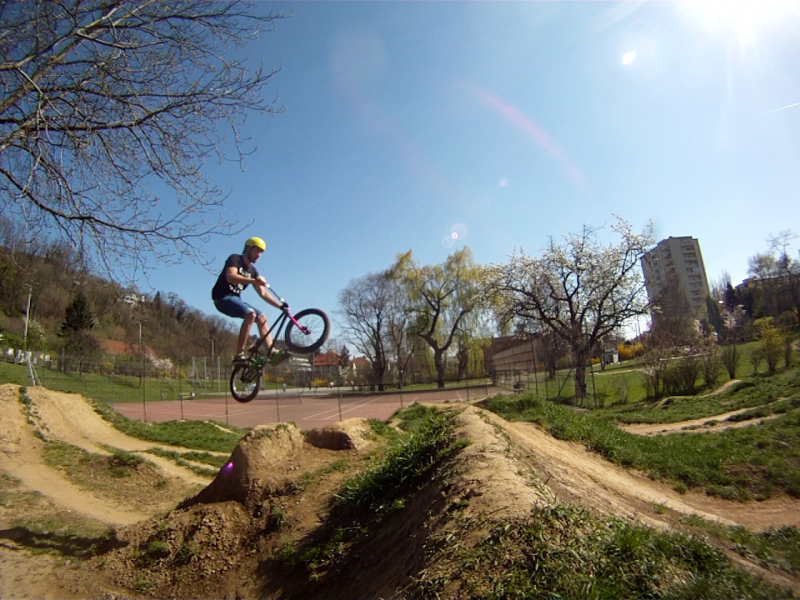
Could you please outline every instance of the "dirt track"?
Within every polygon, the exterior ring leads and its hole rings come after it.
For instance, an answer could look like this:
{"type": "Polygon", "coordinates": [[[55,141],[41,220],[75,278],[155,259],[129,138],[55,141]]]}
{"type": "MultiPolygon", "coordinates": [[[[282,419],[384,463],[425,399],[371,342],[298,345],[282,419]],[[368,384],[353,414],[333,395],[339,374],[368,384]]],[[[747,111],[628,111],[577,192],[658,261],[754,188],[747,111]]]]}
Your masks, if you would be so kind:
{"type": "MultiPolygon", "coordinates": [[[[783,498],[745,504],[723,501],[695,493],[680,494],[667,485],[609,463],[578,444],[557,440],[531,424],[507,422],[493,414],[470,407],[467,411],[493,427],[467,427],[477,469],[472,476],[476,490],[491,480],[492,493],[478,493],[479,501],[494,504],[485,510],[527,511],[537,496],[519,482],[519,465],[526,465],[549,493],[560,500],[574,502],[602,512],[640,521],[661,528],[670,528],[674,523],[674,514],[696,514],[708,520],[728,525],[738,524],[755,531],[786,525],[800,526],[800,501],[783,498]],[[505,439],[506,448],[497,449],[498,438],[505,439]]],[[[30,407],[20,402],[18,386],[2,385],[0,391],[0,470],[20,480],[23,487],[39,493],[57,506],[115,526],[124,526],[151,517],[154,512],[108,500],[76,486],[43,461],[43,443],[34,433],[38,430],[50,439],[62,441],[95,453],[107,452],[105,446],[139,453],[155,445],[123,435],[96,414],[81,396],[52,392],[39,388],[29,388],[30,407]]],[[[13,537],[12,541],[0,543],[0,568],[3,573],[0,597],[66,597],[63,589],[47,585],[48,574],[59,567],[51,557],[31,555],[13,544],[13,537]]],[[[181,478],[187,485],[205,484],[210,481],[172,463],[147,455],[169,476],[181,478]]],[[[7,524],[11,515],[0,513],[7,524]]]]}

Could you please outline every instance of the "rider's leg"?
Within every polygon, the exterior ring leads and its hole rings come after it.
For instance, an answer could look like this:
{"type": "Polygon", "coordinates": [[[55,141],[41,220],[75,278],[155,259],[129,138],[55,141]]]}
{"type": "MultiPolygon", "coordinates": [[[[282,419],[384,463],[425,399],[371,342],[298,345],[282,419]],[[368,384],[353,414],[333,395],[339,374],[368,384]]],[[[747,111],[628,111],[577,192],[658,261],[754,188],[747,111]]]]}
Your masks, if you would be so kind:
{"type": "Polygon", "coordinates": [[[250,330],[253,324],[256,320],[256,314],[253,312],[249,312],[244,315],[238,338],[238,350],[237,354],[244,354],[249,335],[250,330]]]}
{"type": "Polygon", "coordinates": [[[260,333],[260,336],[265,338],[265,348],[268,349],[272,348],[273,342],[271,335],[269,333],[268,323],[266,315],[260,314],[256,320],[257,325],[260,333]]]}

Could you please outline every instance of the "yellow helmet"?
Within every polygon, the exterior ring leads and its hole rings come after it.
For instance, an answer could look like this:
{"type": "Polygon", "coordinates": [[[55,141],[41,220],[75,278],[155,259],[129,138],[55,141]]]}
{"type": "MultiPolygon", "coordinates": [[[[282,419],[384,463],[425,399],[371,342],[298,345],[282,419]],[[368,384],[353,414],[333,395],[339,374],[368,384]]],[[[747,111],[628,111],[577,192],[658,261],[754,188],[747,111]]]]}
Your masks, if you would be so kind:
{"type": "Polygon", "coordinates": [[[266,250],[266,245],[265,241],[261,238],[257,237],[250,237],[245,243],[245,250],[249,246],[254,246],[259,248],[262,250],[266,250]]]}

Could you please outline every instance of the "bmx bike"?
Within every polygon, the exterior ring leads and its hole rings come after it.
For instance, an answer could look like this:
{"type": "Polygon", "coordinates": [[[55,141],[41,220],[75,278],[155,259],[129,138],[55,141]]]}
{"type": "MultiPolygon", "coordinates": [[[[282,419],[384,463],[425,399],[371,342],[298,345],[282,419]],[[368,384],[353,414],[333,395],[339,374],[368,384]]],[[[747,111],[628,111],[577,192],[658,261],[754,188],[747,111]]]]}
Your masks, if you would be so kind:
{"type": "Polygon", "coordinates": [[[302,310],[296,314],[292,314],[285,302],[281,314],[269,330],[267,334],[263,336],[247,351],[246,360],[236,363],[231,374],[230,383],[230,390],[234,399],[243,403],[249,402],[256,397],[261,387],[264,369],[269,363],[269,357],[284,326],[286,326],[284,340],[289,352],[300,354],[312,353],[324,344],[330,334],[330,319],[324,311],[312,308],[302,310]],[[271,345],[262,352],[260,347],[267,344],[266,337],[274,333],[271,345]]]}

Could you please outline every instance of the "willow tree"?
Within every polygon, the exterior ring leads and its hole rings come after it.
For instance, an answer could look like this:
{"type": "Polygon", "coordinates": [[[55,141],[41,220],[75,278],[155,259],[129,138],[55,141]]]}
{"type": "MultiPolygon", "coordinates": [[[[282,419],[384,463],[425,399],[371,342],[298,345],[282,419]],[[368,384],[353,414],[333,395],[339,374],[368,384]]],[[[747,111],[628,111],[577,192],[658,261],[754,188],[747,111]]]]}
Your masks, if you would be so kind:
{"type": "Polygon", "coordinates": [[[432,351],[439,389],[445,387],[445,357],[460,332],[469,331],[475,319],[486,306],[486,296],[480,286],[483,268],[475,263],[470,249],[466,247],[448,256],[441,264],[422,266],[418,265],[413,258],[411,251],[399,255],[390,272],[405,291],[411,331],[428,345],[432,351]]]}
{"type": "Polygon", "coordinates": [[[236,226],[223,215],[224,192],[208,181],[202,170],[206,159],[241,161],[250,150],[241,129],[245,118],[251,112],[272,114],[281,110],[261,96],[274,72],[251,67],[242,52],[237,59],[232,52],[254,38],[281,15],[260,16],[240,1],[148,0],[9,0],[0,3],[0,212],[23,228],[28,240],[59,240],[75,248],[84,264],[94,264],[116,279],[144,270],[156,262],[175,262],[186,256],[201,256],[209,236],[234,232],[236,226]]]}
{"type": "Polygon", "coordinates": [[[496,295],[495,299],[506,313],[522,319],[537,321],[567,343],[575,358],[576,397],[581,400],[587,395],[585,367],[596,344],[606,336],[619,329],[630,319],[646,313],[648,306],[639,260],[653,243],[651,226],[641,233],[634,233],[629,223],[618,217],[611,229],[621,238],[617,243],[602,244],[597,235],[599,229],[584,226],[580,233],[565,235],[560,245],[552,237],[537,258],[520,251],[511,255],[507,264],[493,265],[489,268],[489,282],[496,295]]]}

